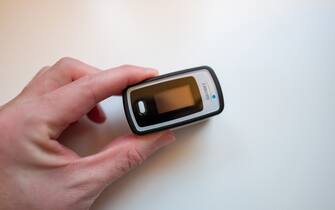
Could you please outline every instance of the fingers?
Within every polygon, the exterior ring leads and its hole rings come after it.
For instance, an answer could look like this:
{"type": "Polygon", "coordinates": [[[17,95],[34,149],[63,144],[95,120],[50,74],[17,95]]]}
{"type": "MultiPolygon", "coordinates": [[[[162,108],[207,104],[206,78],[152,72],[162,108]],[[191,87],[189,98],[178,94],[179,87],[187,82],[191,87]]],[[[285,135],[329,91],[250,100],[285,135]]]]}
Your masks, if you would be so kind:
{"type": "Polygon", "coordinates": [[[48,94],[44,98],[44,102],[51,109],[49,113],[50,115],[50,119],[55,120],[57,124],[69,124],[74,122],[87,113],[100,101],[110,96],[119,94],[129,85],[137,83],[143,80],[157,75],[157,71],[152,69],[145,68],[126,65],[128,66],[122,66],[85,77],[68,84],[48,94]]]}
{"type": "Polygon", "coordinates": [[[63,86],[82,77],[101,72],[100,71],[100,70],[94,67],[80,61],[76,59],[67,57],[63,57],[65,58],[62,58],[53,65],[50,69],[47,76],[51,79],[53,79],[56,83],[55,89],[63,86]]]}
{"type": "Polygon", "coordinates": [[[101,123],[105,122],[106,118],[106,116],[100,105],[99,104],[94,107],[88,112],[87,117],[92,121],[96,123],[101,123]]]}
{"type": "MultiPolygon", "coordinates": [[[[22,95],[26,95],[30,96],[35,95],[41,95],[56,89],[83,77],[100,72],[97,68],[93,67],[82,62],[78,60],[71,58],[65,57],[56,62],[53,66],[46,66],[41,69],[34,77],[24,90],[22,95]]],[[[100,123],[104,122],[106,118],[104,113],[102,109],[98,106],[91,110],[88,114],[89,119],[96,123],[100,123]]]]}
{"type": "Polygon", "coordinates": [[[158,133],[151,134],[144,136],[140,136],[132,135],[120,137],[115,140],[102,151],[98,154],[80,159],[76,163],[79,167],[79,172],[83,174],[90,174],[89,179],[97,180],[110,183],[114,181],[121,176],[142,163],[146,159],[155,152],[161,148],[175,141],[175,135],[170,131],[165,131],[158,133]]]}
{"type": "Polygon", "coordinates": [[[100,72],[100,70],[73,58],[69,58],[65,57],[58,61],[51,67],[47,66],[43,68],[39,71],[28,85],[23,92],[26,95],[41,95],[54,90],[82,77],[86,76],[100,72]]]}

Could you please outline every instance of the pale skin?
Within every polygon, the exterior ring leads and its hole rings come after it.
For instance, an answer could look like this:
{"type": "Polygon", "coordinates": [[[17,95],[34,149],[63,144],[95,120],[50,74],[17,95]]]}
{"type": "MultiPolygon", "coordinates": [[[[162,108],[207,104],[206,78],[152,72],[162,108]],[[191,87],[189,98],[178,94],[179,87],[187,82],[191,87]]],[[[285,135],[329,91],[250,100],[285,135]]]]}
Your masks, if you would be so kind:
{"type": "Polygon", "coordinates": [[[0,107],[0,209],[13,210],[21,209],[30,210],[87,210],[105,188],[130,170],[139,165],[152,154],[159,149],[175,141],[175,136],[170,130],[143,136],[131,134],[116,138],[100,152],[86,157],[81,157],[73,151],[59,143],[58,139],[64,130],[84,116],[97,123],[102,123],[107,118],[97,103],[112,95],[119,95],[127,86],[157,75],[157,71],[150,68],[126,65],[103,71],[71,58],[63,58],[51,66],[43,67],[31,81],[17,97],[0,107]]]}

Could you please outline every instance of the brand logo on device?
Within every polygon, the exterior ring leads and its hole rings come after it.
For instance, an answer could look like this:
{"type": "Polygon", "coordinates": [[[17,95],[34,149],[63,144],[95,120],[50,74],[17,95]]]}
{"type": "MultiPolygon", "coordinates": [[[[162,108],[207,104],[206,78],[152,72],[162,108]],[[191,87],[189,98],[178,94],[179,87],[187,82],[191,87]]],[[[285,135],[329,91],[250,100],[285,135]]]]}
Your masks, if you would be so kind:
{"type": "Polygon", "coordinates": [[[210,100],[209,92],[208,88],[207,83],[202,83],[202,87],[205,94],[205,98],[206,100],[210,100]]]}

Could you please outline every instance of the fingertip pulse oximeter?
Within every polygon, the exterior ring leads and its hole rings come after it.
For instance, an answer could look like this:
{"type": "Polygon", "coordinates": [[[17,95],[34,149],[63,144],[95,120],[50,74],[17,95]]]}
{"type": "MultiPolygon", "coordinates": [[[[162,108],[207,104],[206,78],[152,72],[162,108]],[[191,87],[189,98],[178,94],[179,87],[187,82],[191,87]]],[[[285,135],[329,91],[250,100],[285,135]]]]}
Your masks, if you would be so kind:
{"type": "Polygon", "coordinates": [[[213,70],[207,66],[193,68],[170,73],[152,78],[131,86],[124,90],[123,95],[123,105],[128,123],[132,131],[136,134],[141,135],[149,133],[183,126],[218,114],[222,112],[224,108],[224,103],[223,94],[218,80],[213,70]]]}

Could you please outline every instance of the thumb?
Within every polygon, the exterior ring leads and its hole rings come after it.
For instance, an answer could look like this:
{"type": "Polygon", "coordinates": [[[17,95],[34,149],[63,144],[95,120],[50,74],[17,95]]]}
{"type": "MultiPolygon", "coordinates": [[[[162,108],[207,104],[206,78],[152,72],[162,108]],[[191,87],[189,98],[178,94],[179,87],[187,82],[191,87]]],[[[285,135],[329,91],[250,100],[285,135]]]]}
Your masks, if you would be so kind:
{"type": "Polygon", "coordinates": [[[139,165],[152,154],[161,148],[175,141],[175,135],[171,130],[142,136],[138,136],[133,134],[117,138],[107,146],[100,152],[94,155],[79,159],[76,168],[79,169],[80,177],[86,177],[86,181],[91,183],[96,181],[99,184],[109,184],[132,169],[139,165]]]}

